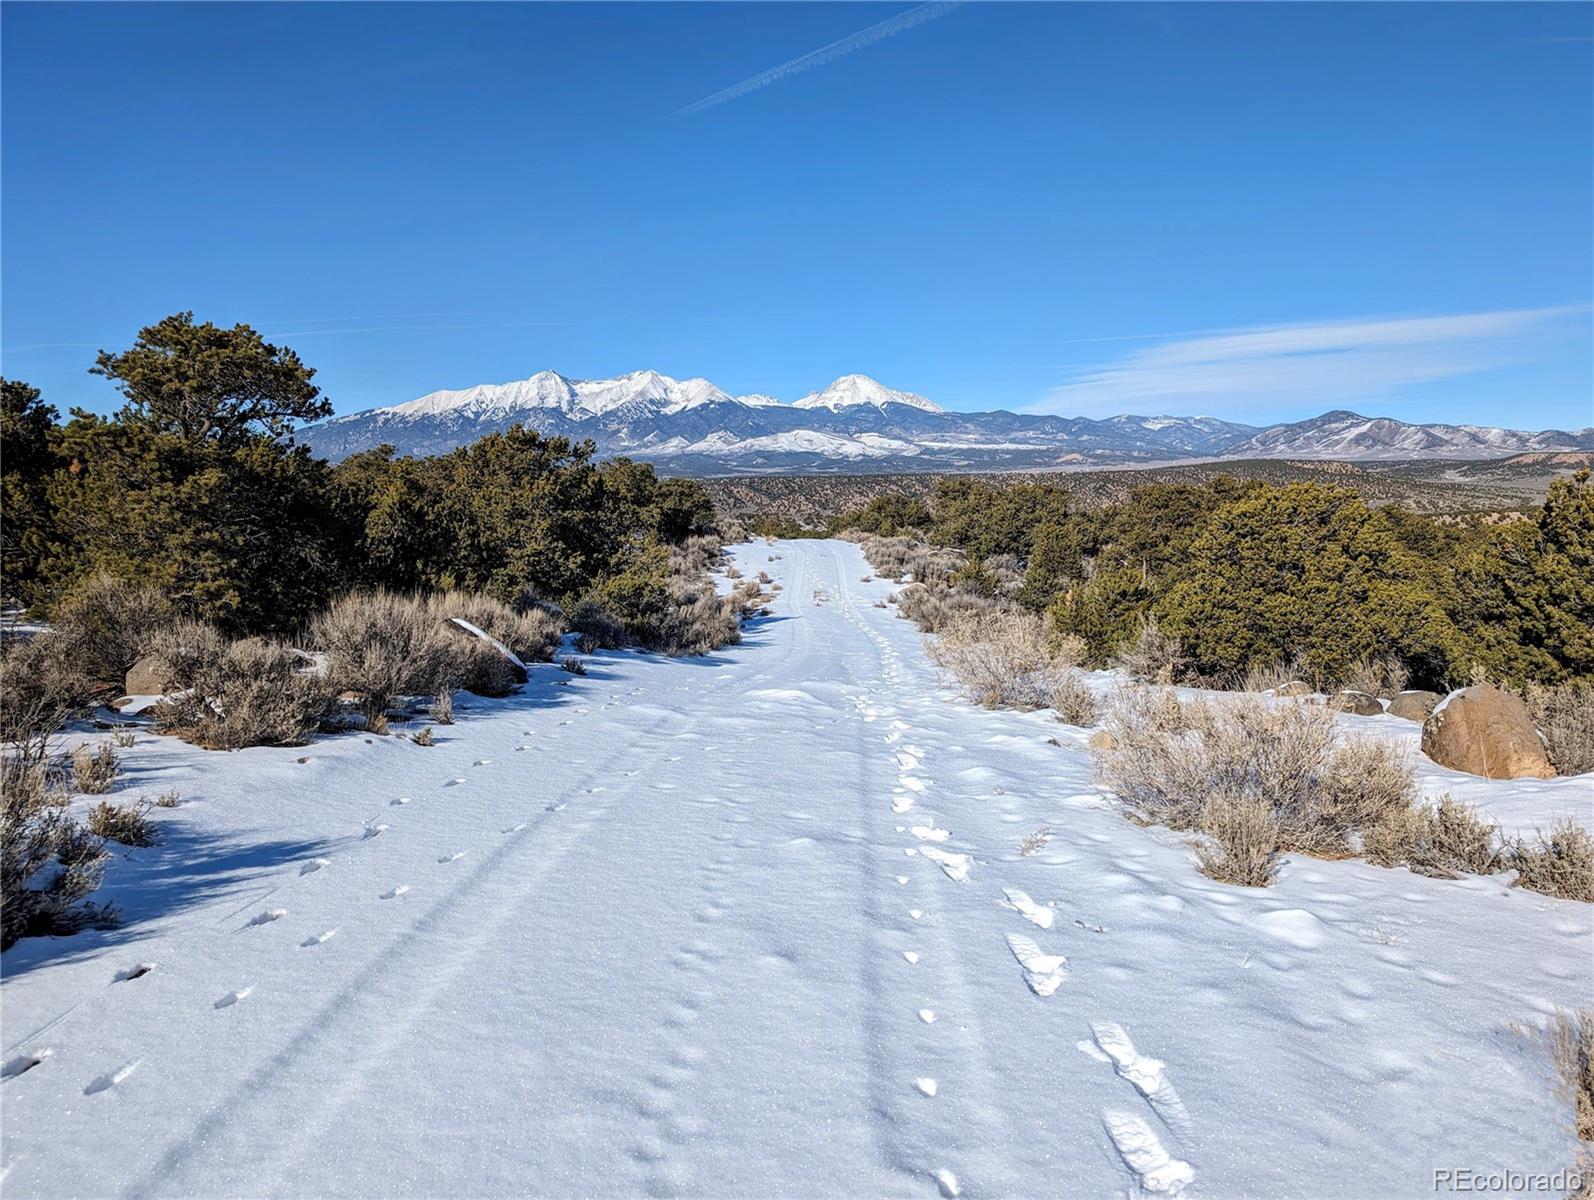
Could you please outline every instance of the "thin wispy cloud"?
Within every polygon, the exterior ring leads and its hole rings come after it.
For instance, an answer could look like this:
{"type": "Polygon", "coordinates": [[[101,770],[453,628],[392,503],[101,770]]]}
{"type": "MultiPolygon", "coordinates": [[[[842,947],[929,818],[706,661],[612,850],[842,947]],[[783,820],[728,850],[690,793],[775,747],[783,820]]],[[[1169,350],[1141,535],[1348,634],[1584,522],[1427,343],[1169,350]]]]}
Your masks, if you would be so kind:
{"type": "Polygon", "coordinates": [[[1389,398],[1405,387],[1463,377],[1530,359],[1554,337],[1587,325],[1589,306],[1579,305],[1427,317],[1373,318],[1252,328],[1166,342],[1087,370],[1053,390],[1027,411],[1079,415],[1204,412],[1239,417],[1263,408],[1274,410],[1312,406],[1333,407],[1389,398]]]}
{"type": "Polygon", "coordinates": [[[766,87],[780,80],[835,61],[895,35],[935,19],[962,5],[966,0],[936,0],[879,22],[829,44],[734,84],[677,110],[672,116],[694,115],[766,87]]]}

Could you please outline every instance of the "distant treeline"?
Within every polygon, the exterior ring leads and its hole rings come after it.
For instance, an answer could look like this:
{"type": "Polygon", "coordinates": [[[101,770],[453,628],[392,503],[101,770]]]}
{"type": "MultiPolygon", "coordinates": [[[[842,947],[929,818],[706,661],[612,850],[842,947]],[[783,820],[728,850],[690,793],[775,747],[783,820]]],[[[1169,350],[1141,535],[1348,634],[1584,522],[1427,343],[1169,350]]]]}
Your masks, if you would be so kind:
{"type": "MultiPolygon", "coordinates": [[[[917,537],[965,552],[969,561],[953,582],[966,590],[993,590],[1016,569],[1023,579],[1014,596],[1026,607],[1049,615],[1057,632],[1082,637],[1092,658],[1103,663],[1151,620],[1181,641],[1197,671],[1215,678],[1294,661],[1332,678],[1357,660],[1393,654],[1423,687],[1465,682],[1475,674],[1521,683],[1594,678],[1594,486],[1587,470],[1555,482],[1534,519],[1501,525],[1444,523],[1394,507],[1372,508],[1351,489],[1312,483],[1273,484],[1220,477],[1205,485],[1162,484],[1139,487],[1124,501],[1081,511],[1061,488],[1045,485],[994,486],[955,477],[937,481],[928,502],[906,495],[883,495],[835,522],[831,528],[917,537]]],[[[758,532],[797,532],[760,525],[758,532]]]]}
{"type": "Polygon", "coordinates": [[[99,355],[92,371],[114,381],[128,402],[112,419],[75,410],[65,424],[35,388],[16,380],[3,380],[3,520],[0,524],[5,600],[43,614],[90,577],[112,576],[154,585],[186,612],[234,634],[292,633],[338,593],[369,586],[409,592],[457,588],[516,604],[543,597],[569,607],[595,597],[621,603],[661,592],[670,568],[669,548],[714,526],[714,508],[701,484],[657,477],[650,466],[622,460],[596,464],[592,445],[513,428],[436,458],[400,458],[387,446],[331,465],[291,442],[294,425],[330,416],[331,407],[294,351],[267,343],[247,325],[220,328],[184,313],[144,329],[131,349],[99,355]]]}

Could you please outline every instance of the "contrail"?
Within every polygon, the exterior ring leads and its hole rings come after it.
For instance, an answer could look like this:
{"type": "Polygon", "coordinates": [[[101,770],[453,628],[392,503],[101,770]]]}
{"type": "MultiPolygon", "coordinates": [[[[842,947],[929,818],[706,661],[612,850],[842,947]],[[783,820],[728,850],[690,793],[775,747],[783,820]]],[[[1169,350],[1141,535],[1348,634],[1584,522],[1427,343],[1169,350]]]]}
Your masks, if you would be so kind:
{"type": "Polygon", "coordinates": [[[765,87],[781,79],[836,60],[903,31],[925,23],[961,6],[967,0],[935,0],[884,20],[813,51],[744,80],[677,110],[673,116],[693,115],[765,87]]]}

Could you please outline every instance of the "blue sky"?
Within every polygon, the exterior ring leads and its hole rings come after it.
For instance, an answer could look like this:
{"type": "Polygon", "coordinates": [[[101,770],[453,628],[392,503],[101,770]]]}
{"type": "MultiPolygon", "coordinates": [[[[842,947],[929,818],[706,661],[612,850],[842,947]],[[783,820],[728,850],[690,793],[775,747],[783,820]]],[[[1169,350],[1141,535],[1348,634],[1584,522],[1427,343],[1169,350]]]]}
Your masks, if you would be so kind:
{"type": "Polygon", "coordinates": [[[791,399],[855,370],[961,409],[1200,413],[1260,422],[1344,407],[1400,417],[1537,427],[1590,425],[1594,383],[1594,7],[1585,4],[667,5],[3,5],[2,331],[3,372],[39,385],[58,407],[114,408],[115,393],[85,372],[97,347],[125,347],[141,325],[183,308],[218,322],[246,321],[301,353],[341,413],[551,368],[578,378],[649,368],[791,399]]]}

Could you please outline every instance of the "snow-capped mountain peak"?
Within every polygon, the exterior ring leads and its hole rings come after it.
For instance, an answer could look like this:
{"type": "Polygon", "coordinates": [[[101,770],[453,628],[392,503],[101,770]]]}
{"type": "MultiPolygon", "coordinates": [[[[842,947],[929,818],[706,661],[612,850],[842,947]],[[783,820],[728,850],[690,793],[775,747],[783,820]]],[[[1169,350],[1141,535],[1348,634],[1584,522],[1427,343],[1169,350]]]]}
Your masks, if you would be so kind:
{"type": "Polygon", "coordinates": [[[860,374],[851,374],[840,377],[821,391],[808,394],[794,403],[794,407],[801,409],[825,408],[835,411],[862,405],[870,405],[881,408],[888,404],[900,404],[932,413],[942,413],[943,409],[925,397],[888,388],[868,376],[860,374]]]}

